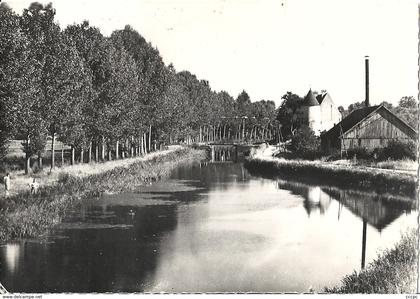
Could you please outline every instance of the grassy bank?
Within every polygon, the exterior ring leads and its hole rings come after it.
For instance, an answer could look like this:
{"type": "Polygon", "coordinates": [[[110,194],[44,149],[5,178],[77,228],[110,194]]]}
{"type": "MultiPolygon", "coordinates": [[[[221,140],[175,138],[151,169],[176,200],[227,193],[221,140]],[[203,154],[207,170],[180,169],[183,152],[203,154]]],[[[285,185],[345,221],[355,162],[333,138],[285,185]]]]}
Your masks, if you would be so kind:
{"type": "Polygon", "coordinates": [[[137,162],[114,168],[98,173],[82,176],[63,172],[59,173],[56,183],[42,187],[37,194],[31,195],[28,190],[20,192],[0,202],[1,206],[0,215],[0,241],[4,241],[17,238],[24,238],[35,237],[44,233],[55,224],[59,223],[70,206],[83,198],[99,196],[103,193],[113,193],[133,190],[141,185],[164,178],[170,174],[171,170],[181,163],[194,160],[202,160],[205,156],[204,152],[186,148],[181,148],[162,155],[157,155],[147,160],[141,160],[137,162]]]}
{"type": "Polygon", "coordinates": [[[380,193],[391,193],[409,196],[415,199],[416,185],[416,176],[408,173],[397,172],[390,170],[332,164],[327,162],[299,160],[290,160],[271,158],[254,158],[246,161],[245,166],[250,172],[254,174],[279,176],[287,178],[295,178],[304,179],[316,183],[326,183],[344,188],[359,189],[363,189],[373,191],[380,193]]]}
{"type": "Polygon", "coordinates": [[[412,231],[404,235],[399,243],[395,247],[380,254],[376,260],[368,265],[366,268],[358,273],[356,272],[343,278],[342,285],[332,288],[326,288],[325,291],[329,293],[405,293],[412,294],[417,292],[417,251],[418,241],[417,232],[413,229],[412,231]]]}

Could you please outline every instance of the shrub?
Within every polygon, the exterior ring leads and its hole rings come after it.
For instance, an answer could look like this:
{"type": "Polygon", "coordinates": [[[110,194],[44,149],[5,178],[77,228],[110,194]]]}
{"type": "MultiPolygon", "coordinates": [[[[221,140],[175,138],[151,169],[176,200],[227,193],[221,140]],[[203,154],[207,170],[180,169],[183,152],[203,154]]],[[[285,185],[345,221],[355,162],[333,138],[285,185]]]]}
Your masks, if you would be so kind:
{"type": "Polygon", "coordinates": [[[393,140],[388,143],[388,145],[378,152],[378,156],[379,160],[385,160],[389,159],[396,160],[408,159],[415,160],[417,159],[417,146],[415,142],[411,141],[405,141],[393,140]]]}
{"type": "Polygon", "coordinates": [[[366,148],[362,147],[356,147],[358,148],[354,148],[347,150],[347,158],[352,159],[369,159],[373,157],[373,156],[372,152],[369,152],[366,148]]]}
{"type": "Polygon", "coordinates": [[[315,136],[314,132],[308,127],[304,125],[304,127],[299,128],[291,140],[290,149],[296,156],[308,159],[314,159],[320,156],[320,142],[319,138],[315,136]]]}

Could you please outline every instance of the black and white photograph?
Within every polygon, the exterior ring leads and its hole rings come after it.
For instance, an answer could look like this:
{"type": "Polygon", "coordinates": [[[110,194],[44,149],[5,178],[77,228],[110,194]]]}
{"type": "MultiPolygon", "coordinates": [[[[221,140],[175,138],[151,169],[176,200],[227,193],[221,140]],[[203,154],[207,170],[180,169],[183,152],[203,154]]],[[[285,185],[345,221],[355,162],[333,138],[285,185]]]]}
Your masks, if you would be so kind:
{"type": "Polygon", "coordinates": [[[0,298],[88,295],[207,294],[405,294],[399,298],[418,298],[418,226],[419,212],[418,185],[420,0],[7,0],[0,0],[0,298]]]}

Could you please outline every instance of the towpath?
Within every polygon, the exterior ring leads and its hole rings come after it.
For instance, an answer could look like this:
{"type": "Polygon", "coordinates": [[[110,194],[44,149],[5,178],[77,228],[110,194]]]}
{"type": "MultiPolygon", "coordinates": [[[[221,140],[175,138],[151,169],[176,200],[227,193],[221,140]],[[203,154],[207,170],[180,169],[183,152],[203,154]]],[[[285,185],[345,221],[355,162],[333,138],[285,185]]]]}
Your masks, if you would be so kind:
{"type": "MultiPolygon", "coordinates": [[[[18,193],[29,189],[30,182],[31,183],[35,177],[40,186],[47,186],[55,184],[60,176],[63,174],[70,174],[78,177],[82,177],[102,173],[118,167],[128,167],[134,163],[141,161],[146,161],[158,156],[165,155],[176,150],[179,146],[175,145],[170,147],[166,150],[149,153],[144,156],[109,161],[101,163],[88,163],[72,165],[56,168],[51,171],[50,168],[46,168],[42,171],[38,173],[29,175],[25,175],[22,170],[10,172],[11,180],[11,189],[10,194],[11,196],[18,193]]],[[[5,198],[5,190],[2,185],[0,188],[0,198],[5,198]]]]}

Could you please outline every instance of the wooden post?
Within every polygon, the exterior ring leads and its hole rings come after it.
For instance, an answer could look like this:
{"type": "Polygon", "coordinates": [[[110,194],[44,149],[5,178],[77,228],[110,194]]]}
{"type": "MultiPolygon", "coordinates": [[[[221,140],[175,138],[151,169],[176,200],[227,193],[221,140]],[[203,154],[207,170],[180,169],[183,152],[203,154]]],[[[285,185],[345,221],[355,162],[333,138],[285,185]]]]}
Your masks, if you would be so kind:
{"type": "Polygon", "coordinates": [[[365,267],[365,262],[366,244],[366,237],[367,221],[365,220],[363,220],[362,241],[362,253],[361,264],[361,268],[364,269],[365,267]]]}

